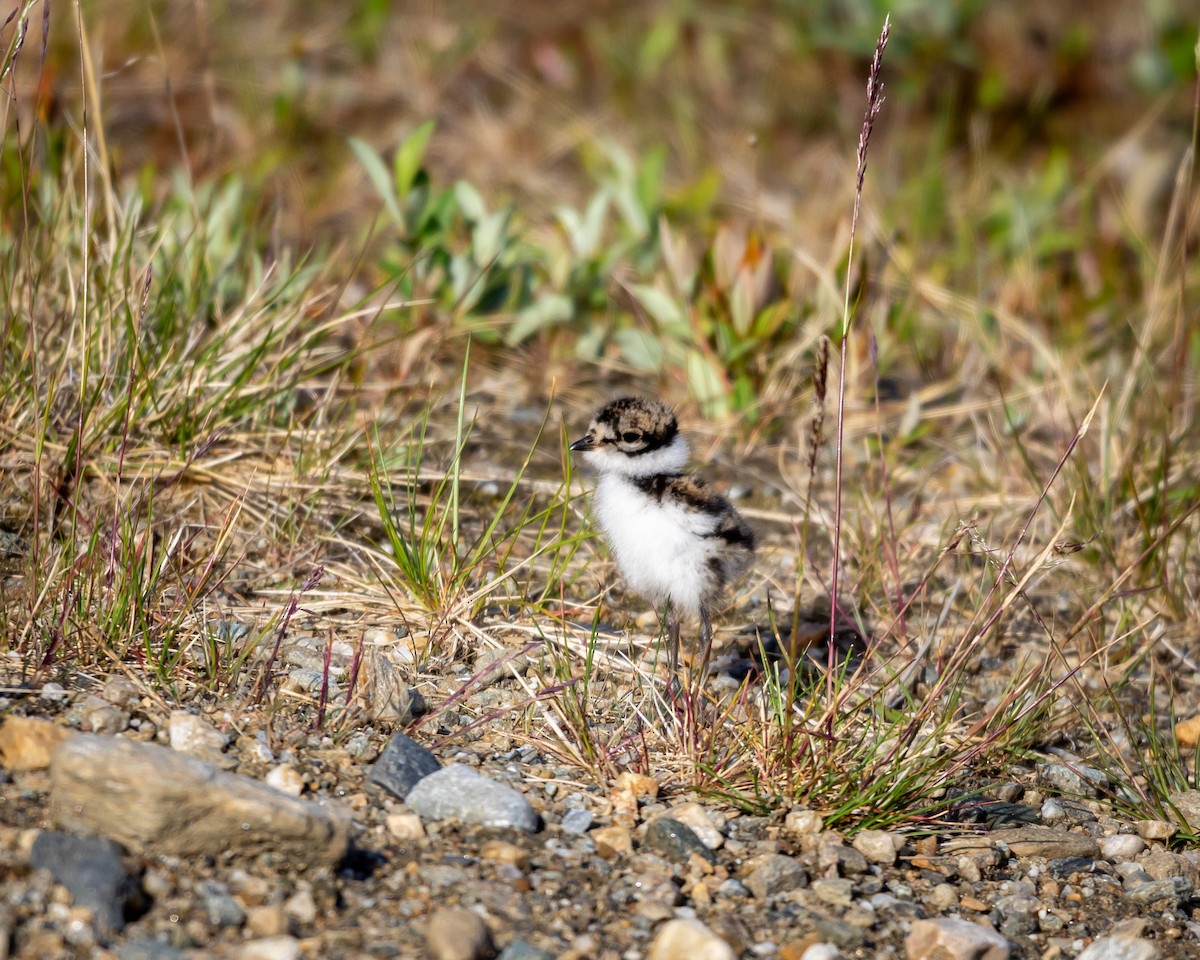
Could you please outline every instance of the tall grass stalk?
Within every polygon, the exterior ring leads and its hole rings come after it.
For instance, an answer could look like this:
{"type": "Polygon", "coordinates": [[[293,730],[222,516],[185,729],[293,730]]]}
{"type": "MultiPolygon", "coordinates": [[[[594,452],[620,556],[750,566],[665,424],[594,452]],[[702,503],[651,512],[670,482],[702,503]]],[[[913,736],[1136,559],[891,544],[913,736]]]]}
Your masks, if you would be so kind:
{"type": "Polygon", "coordinates": [[[858,142],[856,180],[847,259],[839,353],[839,377],[835,434],[835,495],[832,555],[831,598],[828,656],[828,692],[832,701],[833,687],[835,640],[839,616],[839,587],[844,455],[843,449],[848,341],[853,317],[850,304],[856,233],[867,166],[868,149],[874,126],[884,101],[881,76],[883,57],[890,33],[890,14],[885,19],[869,69],[867,85],[867,106],[858,142]]]}

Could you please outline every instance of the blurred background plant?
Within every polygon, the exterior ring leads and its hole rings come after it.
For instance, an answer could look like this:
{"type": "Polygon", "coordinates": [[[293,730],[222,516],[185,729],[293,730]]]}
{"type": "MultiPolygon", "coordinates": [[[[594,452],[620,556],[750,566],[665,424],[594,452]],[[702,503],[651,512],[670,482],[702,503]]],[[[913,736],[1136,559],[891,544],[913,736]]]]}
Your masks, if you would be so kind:
{"type": "MultiPolygon", "coordinates": [[[[865,63],[886,4],[865,0],[798,6],[778,0],[735,3],[411,5],[400,11],[370,0],[318,11],[295,0],[281,0],[229,15],[184,3],[94,4],[96,61],[102,63],[107,154],[119,182],[136,181],[145,200],[176,188],[157,172],[174,167],[203,182],[225,174],[258,199],[282,243],[367,245],[357,276],[427,305],[396,316],[401,326],[450,324],[485,344],[547,344],[552,353],[612,360],[683,385],[710,415],[772,407],[771,368],[796,337],[809,344],[830,324],[823,291],[839,285],[848,193],[846,172],[865,63]]],[[[1127,297],[1139,294],[1187,129],[1197,3],[987,4],[972,0],[889,6],[897,24],[889,61],[889,104],[867,193],[881,224],[903,225],[875,235],[862,283],[887,288],[899,304],[888,322],[913,334],[927,374],[945,374],[953,335],[931,322],[930,283],[1035,315],[1048,327],[1084,338],[1127,297]]],[[[53,9],[46,58],[21,57],[15,75],[24,139],[78,98],[77,59],[68,11],[53,9]]],[[[43,11],[31,5],[29,33],[43,11]]]]}

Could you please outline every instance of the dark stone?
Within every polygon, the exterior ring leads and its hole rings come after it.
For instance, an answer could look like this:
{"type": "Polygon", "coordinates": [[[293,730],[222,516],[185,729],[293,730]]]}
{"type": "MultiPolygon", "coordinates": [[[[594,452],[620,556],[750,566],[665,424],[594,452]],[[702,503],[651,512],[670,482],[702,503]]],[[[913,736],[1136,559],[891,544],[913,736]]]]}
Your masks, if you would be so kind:
{"type": "Polygon", "coordinates": [[[431,752],[403,733],[395,733],[374,765],[368,778],[368,783],[375,784],[402,800],[406,799],[410,791],[420,780],[441,768],[440,762],[431,752]]]}
{"type": "Polygon", "coordinates": [[[122,860],[122,849],[111,840],[90,836],[78,836],[45,830],[35,838],[31,852],[31,862],[34,867],[47,869],[57,882],[69,891],[75,905],[91,909],[99,931],[115,934],[125,926],[125,906],[135,893],[135,883],[126,873],[122,860]]]}
{"type": "Polygon", "coordinates": [[[1052,875],[1062,879],[1066,879],[1073,875],[1082,873],[1086,874],[1096,872],[1096,862],[1093,858],[1085,857],[1068,857],[1051,860],[1048,865],[1052,875]]]}
{"type": "Polygon", "coordinates": [[[660,853],[669,861],[685,865],[694,853],[710,863],[716,863],[716,857],[704,844],[693,830],[681,822],[665,817],[659,817],[648,825],[644,839],[645,846],[660,853]]]}

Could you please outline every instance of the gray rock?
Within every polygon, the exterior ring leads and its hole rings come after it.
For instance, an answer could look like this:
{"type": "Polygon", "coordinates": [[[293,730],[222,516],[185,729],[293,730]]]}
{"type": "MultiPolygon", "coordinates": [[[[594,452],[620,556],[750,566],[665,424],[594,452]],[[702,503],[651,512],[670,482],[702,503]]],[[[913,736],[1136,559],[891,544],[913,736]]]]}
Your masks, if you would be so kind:
{"type": "Polygon", "coordinates": [[[853,839],[852,846],[870,862],[886,866],[894,864],[897,857],[897,845],[892,834],[888,831],[867,829],[860,832],[853,839]]]}
{"type": "Polygon", "coordinates": [[[124,731],[129,726],[130,714],[99,696],[89,695],[84,701],[80,708],[82,728],[87,732],[115,735],[124,731]]]}
{"type": "Polygon", "coordinates": [[[1026,936],[1038,931],[1038,913],[1042,906],[1040,901],[1033,896],[1017,895],[1000,897],[995,901],[992,919],[999,923],[1000,933],[1007,937],[1015,937],[1026,936]]]}
{"type": "Polygon", "coordinates": [[[1168,796],[1168,800],[1171,805],[1187,825],[1194,833],[1200,830],[1200,790],[1186,790],[1173,793],[1168,796]]]}
{"type": "Polygon", "coordinates": [[[1004,937],[990,928],[961,919],[942,918],[931,920],[914,920],[905,941],[905,949],[908,960],[1008,960],[1012,949],[1004,937]]]}
{"type": "Polygon", "coordinates": [[[1183,897],[1190,895],[1192,888],[1192,883],[1182,876],[1130,884],[1126,887],[1124,896],[1127,901],[1137,904],[1147,904],[1163,901],[1170,901],[1176,904],[1183,897]]]}
{"type": "Polygon", "coordinates": [[[170,945],[156,940],[144,939],[140,939],[127,942],[116,947],[114,952],[118,960],[185,960],[185,956],[181,951],[170,945]]]}
{"type": "Polygon", "coordinates": [[[66,742],[56,751],[51,767],[50,813],[54,822],[68,830],[106,835],[138,853],[190,856],[228,850],[252,856],[267,851],[298,866],[341,861],[349,847],[350,813],[334,803],[317,804],[289,797],[256,780],[222,771],[209,763],[157,745],[91,735],[77,735],[66,742]]]}
{"type": "Polygon", "coordinates": [[[1151,942],[1143,939],[1119,936],[1100,937],[1079,954],[1076,960],[1157,960],[1159,952],[1156,946],[1151,942]]]}
{"type": "Polygon", "coordinates": [[[554,954],[536,947],[523,940],[518,939],[508,944],[500,953],[497,960],[554,960],[554,954]]]}
{"type": "Polygon", "coordinates": [[[1048,798],[1042,802],[1040,814],[1042,822],[1049,825],[1059,823],[1066,818],[1066,810],[1063,804],[1057,798],[1048,798]]]}
{"type": "Polygon", "coordinates": [[[843,950],[851,950],[861,945],[865,939],[865,934],[862,928],[846,920],[831,918],[816,917],[813,921],[814,932],[823,940],[828,941],[843,950]]]}
{"type": "Polygon", "coordinates": [[[759,900],[764,900],[779,893],[783,893],[804,885],[807,879],[806,872],[799,862],[793,858],[780,854],[765,854],[750,862],[750,871],[742,880],[745,887],[759,900]]]}
{"type": "Polygon", "coordinates": [[[423,778],[441,769],[440,761],[427,749],[402,733],[395,733],[373,766],[367,781],[386,790],[403,801],[415,785],[423,778]]]}
{"type": "Polygon", "coordinates": [[[538,816],[524,796],[513,788],[492,780],[461,764],[452,764],[422,778],[407,794],[406,804],[423,818],[436,820],[454,818],[469,823],[502,827],[512,827],[534,833],[538,828],[538,816]]]}
{"type": "Polygon", "coordinates": [[[468,909],[456,908],[440,908],[434,911],[427,924],[426,939],[429,951],[434,960],[482,960],[495,954],[491,936],[485,923],[479,915],[468,909]]]}
{"type": "Polygon", "coordinates": [[[135,889],[123,866],[121,849],[112,841],[94,836],[77,836],[45,830],[35,838],[29,858],[33,867],[47,869],[58,883],[67,888],[75,905],[91,909],[99,930],[106,933],[118,932],[125,926],[124,913],[126,902],[135,889]]]}
{"type": "Polygon", "coordinates": [[[218,928],[239,928],[246,922],[246,913],[236,899],[227,893],[214,893],[203,897],[202,906],[209,923],[218,928]]]}
{"type": "Polygon", "coordinates": [[[819,900],[832,906],[849,907],[853,901],[853,881],[843,878],[822,878],[814,881],[811,886],[813,892],[819,900]]]}
{"type": "Polygon", "coordinates": [[[227,766],[230,760],[222,755],[228,741],[228,737],[202,718],[183,710],[176,710],[171,712],[168,723],[168,735],[171,748],[175,750],[221,766],[227,766]]]}
{"type": "Polygon", "coordinates": [[[1038,765],[1037,770],[1038,777],[1041,782],[1068,796],[1085,797],[1095,797],[1100,789],[1106,789],[1112,784],[1108,776],[1099,770],[1080,763],[1064,763],[1051,762],[1038,765]]]}
{"type": "Polygon", "coordinates": [[[692,829],[679,821],[666,817],[658,817],[647,826],[643,842],[648,849],[658,852],[669,861],[680,864],[686,864],[694,854],[711,863],[717,862],[715,856],[692,829]]]}
{"type": "Polygon", "coordinates": [[[992,833],[989,839],[1003,842],[1017,857],[1043,857],[1049,859],[1073,857],[1099,857],[1099,848],[1095,840],[1086,834],[1044,826],[1031,825],[1014,829],[1003,830],[992,833]]]}
{"type": "Polygon", "coordinates": [[[561,826],[564,831],[575,834],[585,834],[590,827],[594,818],[588,810],[580,808],[574,808],[567,811],[562,817],[561,826]]]}
{"type": "Polygon", "coordinates": [[[837,860],[839,872],[844,876],[858,876],[868,872],[869,866],[867,859],[861,851],[854,847],[842,846],[837,852],[837,860]]]}

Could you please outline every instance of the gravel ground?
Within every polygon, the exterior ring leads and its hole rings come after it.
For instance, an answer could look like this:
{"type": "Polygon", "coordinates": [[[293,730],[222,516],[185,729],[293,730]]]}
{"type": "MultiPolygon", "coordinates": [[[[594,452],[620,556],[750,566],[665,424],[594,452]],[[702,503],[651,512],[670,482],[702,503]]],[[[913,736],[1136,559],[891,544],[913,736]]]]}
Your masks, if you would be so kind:
{"type": "MultiPolygon", "coordinates": [[[[483,726],[435,756],[420,730],[411,738],[377,723],[334,738],[297,730],[281,738],[284,716],[169,709],[126,679],[79,690],[9,691],[0,736],[0,957],[253,958],[331,957],[540,958],[852,958],[1182,958],[1200,955],[1200,915],[1194,912],[1200,852],[1168,846],[1174,824],[1118,821],[1100,799],[1086,797],[1097,772],[1069,760],[1033,765],[958,810],[963,821],[919,835],[867,830],[849,838],[825,829],[816,813],[798,808],[767,817],[740,813],[629,772],[599,783],[537,747],[483,726]]],[[[493,704],[502,681],[463,700],[461,713],[439,716],[442,727],[493,704]]],[[[1192,797],[1178,797],[1184,816],[1192,797]]]]}

